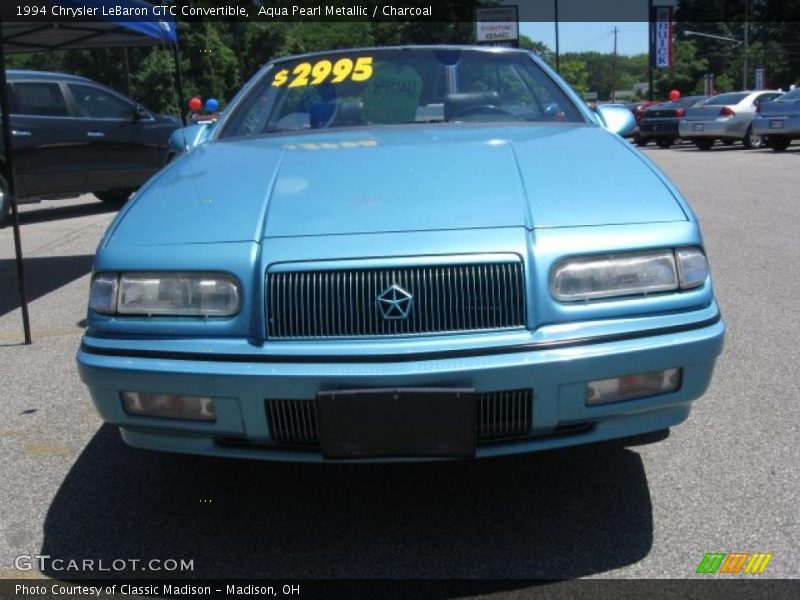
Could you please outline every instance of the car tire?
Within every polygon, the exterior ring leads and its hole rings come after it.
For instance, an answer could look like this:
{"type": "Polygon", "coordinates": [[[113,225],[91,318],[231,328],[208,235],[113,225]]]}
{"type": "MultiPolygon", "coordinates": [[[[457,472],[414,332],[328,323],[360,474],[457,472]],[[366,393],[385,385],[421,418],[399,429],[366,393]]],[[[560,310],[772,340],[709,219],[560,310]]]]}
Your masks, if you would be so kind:
{"type": "Polygon", "coordinates": [[[640,137],[636,137],[635,140],[635,144],[640,147],[648,146],[647,145],[650,141],[648,138],[640,137]]]}
{"type": "Polygon", "coordinates": [[[100,192],[94,192],[94,195],[103,202],[113,206],[120,206],[124,204],[133,192],[133,190],[128,189],[122,190],[116,189],[118,190],[107,190],[100,192]]]}
{"type": "Polygon", "coordinates": [[[4,176],[0,174],[0,227],[3,227],[9,220],[11,209],[11,199],[7,182],[4,176]]]}
{"type": "Polygon", "coordinates": [[[657,138],[656,142],[659,148],[661,148],[665,149],[669,148],[673,145],[675,141],[674,138],[657,138]]]}
{"type": "Polygon", "coordinates": [[[774,151],[779,152],[785,151],[791,143],[791,139],[787,137],[783,136],[770,136],[767,141],[767,145],[774,151]]]}
{"type": "Polygon", "coordinates": [[[764,139],[759,135],[752,133],[752,126],[753,125],[749,126],[745,135],[742,141],[745,149],[754,149],[761,148],[764,144],[764,139]]]}
{"type": "Polygon", "coordinates": [[[715,140],[711,139],[703,138],[699,138],[694,140],[695,145],[699,150],[706,151],[710,150],[714,144],[715,140]]]}

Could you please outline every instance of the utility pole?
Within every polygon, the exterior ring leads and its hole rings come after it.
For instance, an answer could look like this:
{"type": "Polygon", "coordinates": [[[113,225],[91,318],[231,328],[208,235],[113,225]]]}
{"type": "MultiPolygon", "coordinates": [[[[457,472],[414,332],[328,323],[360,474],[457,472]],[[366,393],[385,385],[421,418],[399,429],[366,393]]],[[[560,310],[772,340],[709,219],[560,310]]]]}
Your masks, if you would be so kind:
{"type": "Polygon", "coordinates": [[[612,78],[611,101],[612,103],[616,101],[615,95],[617,83],[616,84],[617,76],[616,77],[617,69],[617,42],[618,28],[615,26],[613,30],[614,38],[613,52],[612,71],[612,78]]]}
{"type": "Polygon", "coordinates": [[[558,0],[554,0],[554,12],[555,34],[555,52],[556,68],[556,72],[560,74],[560,60],[559,37],[559,4],[558,0]]]}
{"type": "Polygon", "coordinates": [[[743,57],[742,90],[748,90],[748,61],[749,39],[749,0],[744,0],[744,31],[743,42],[744,46],[743,51],[743,57]]]}

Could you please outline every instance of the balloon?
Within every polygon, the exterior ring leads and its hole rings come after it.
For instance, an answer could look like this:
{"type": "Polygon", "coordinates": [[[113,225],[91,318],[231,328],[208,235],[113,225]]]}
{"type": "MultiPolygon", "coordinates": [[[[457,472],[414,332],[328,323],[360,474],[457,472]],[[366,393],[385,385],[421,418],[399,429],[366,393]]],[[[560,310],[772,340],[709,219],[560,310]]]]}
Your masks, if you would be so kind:
{"type": "Polygon", "coordinates": [[[191,111],[198,111],[200,110],[202,106],[202,102],[200,98],[198,97],[193,97],[189,100],[188,105],[191,111]]]}
{"type": "Polygon", "coordinates": [[[214,113],[217,109],[219,105],[218,100],[214,98],[210,98],[206,100],[205,107],[206,112],[210,113],[214,113]]]}
{"type": "Polygon", "coordinates": [[[677,101],[681,96],[680,92],[674,89],[669,92],[669,97],[670,101],[677,101]]]}

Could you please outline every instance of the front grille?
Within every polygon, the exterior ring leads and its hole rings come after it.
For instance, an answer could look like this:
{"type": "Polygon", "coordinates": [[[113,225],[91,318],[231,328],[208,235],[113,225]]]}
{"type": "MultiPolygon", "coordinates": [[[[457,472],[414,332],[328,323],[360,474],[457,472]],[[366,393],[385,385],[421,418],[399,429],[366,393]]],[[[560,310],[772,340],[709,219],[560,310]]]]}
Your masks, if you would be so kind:
{"type": "MultiPolygon", "coordinates": [[[[488,442],[524,436],[528,435],[531,427],[533,393],[531,389],[478,393],[476,412],[476,437],[479,442],[488,442]]],[[[278,444],[291,446],[319,446],[319,438],[315,400],[266,400],[271,435],[278,444]]]]}
{"type": "Polygon", "coordinates": [[[335,337],[382,336],[490,330],[525,327],[524,276],[521,262],[495,263],[374,269],[286,272],[268,273],[266,287],[268,337],[274,339],[299,339],[335,337]],[[381,305],[377,297],[395,286],[413,296],[406,316],[397,311],[387,313],[386,304],[381,305]]]}

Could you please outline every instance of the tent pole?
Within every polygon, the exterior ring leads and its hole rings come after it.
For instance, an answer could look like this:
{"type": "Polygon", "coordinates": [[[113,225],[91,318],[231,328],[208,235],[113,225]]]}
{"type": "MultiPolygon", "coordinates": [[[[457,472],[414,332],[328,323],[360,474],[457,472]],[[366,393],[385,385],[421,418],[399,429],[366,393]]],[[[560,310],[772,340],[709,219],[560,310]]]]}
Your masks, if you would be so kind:
{"type": "Polygon", "coordinates": [[[176,80],[178,95],[178,103],[179,113],[183,126],[186,127],[187,123],[184,108],[184,95],[181,72],[179,55],[177,42],[172,45],[174,62],[175,64],[176,80]]]}
{"type": "Polygon", "coordinates": [[[10,120],[10,109],[7,90],[5,55],[4,50],[4,42],[0,38],[0,110],[2,114],[2,119],[3,138],[8,179],[8,192],[10,196],[10,202],[12,217],[16,263],[17,280],[20,304],[22,315],[25,342],[28,346],[32,341],[25,284],[24,268],[19,227],[19,218],[16,195],[13,154],[13,144],[10,120]]]}

